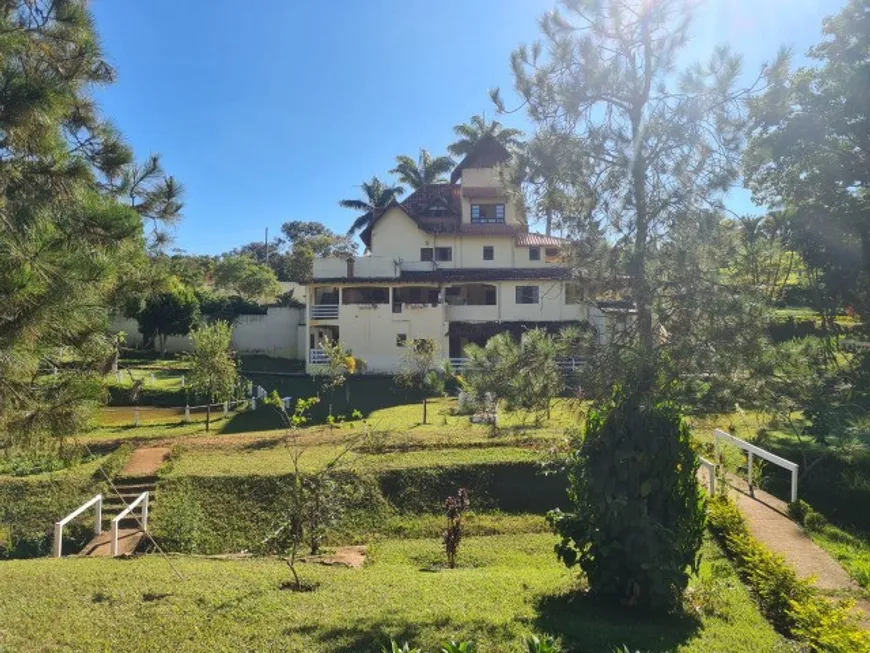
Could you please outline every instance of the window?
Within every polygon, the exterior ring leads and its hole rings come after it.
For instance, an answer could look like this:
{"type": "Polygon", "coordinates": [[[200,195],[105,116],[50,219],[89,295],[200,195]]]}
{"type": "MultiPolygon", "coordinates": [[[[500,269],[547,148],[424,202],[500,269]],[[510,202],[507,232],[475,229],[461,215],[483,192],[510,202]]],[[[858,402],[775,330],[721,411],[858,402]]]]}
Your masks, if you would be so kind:
{"type": "Polygon", "coordinates": [[[539,300],[539,290],[538,286],[516,286],[516,304],[537,304],[539,300]]]}
{"type": "Polygon", "coordinates": [[[541,253],[540,248],[536,247],[530,247],[529,250],[529,261],[539,261],[541,253]]]}
{"type": "Polygon", "coordinates": [[[560,250],[557,248],[545,248],[545,255],[547,262],[555,262],[559,260],[560,256],[560,250]]]}
{"type": "Polygon", "coordinates": [[[446,215],[448,208],[446,201],[441,198],[427,208],[427,212],[429,216],[436,217],[440,217],[446,215]]]}
{"type": "Polygon", "coordinates": [[[494,246],[483,246],[483,260],[490,261],[494,260],[494,246]]]}
{"type": "Polygon", "coordinates": [[[405,347],[407,343],[407,334],[399,333],[396,337],[396,347],[405,347]]]}
{"type": "Polygon", "coordinates": [[[565,287],[565,292],[566,304],[579,304],[583,302],[585,297],[584,287],[577,283],[567,283],[565,287]]]}
{"type": "Polygon", "coordinates": [[[420,249],[420,261],[433,261],[433,248],[429,247],[425,247],[420,249]]]}
{"type": "Polygon", "coordinates": [[[435,250],[435,260],[441,262],[452,261],[452,247],[436,247],[435,250]]]}
{"type": "Polygon", "coordinates": [[[473,204],[471,207],[471,222],[484,224],[489,223],[505,223],[505,204],[473,204]]]}

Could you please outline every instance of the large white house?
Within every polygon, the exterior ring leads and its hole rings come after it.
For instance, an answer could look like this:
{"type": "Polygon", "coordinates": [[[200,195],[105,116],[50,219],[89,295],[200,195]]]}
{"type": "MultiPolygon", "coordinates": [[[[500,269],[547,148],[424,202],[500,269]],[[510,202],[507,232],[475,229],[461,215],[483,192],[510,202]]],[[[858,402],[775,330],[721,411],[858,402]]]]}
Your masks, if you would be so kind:
{"type": "Polygon", "coordinates": [[[306,360],[309,371],[325,361],[320,345],[324,339],[339,342],[366,361],[369,373],[391,373],[400,367],[403,350],[413,338],[431,337],[439,343],[444,357],[461,364],[464,346],[470,342],[484,344],[489,337],[501,331],[519,332],[540,326],[554,332],[568,324],[591,325],[604,340],[620,314],[587,298],[584,286],[564,263],[562,239],[529,232],[502,186],[496,168],[511,155],[494,138],[485,138],[454,170],[450,183],[429,185],[377,212],[361,237],[368,249],[367,255],[350,259],[328,258],[314,260],[313,279],[307,286],[306,360]]]}

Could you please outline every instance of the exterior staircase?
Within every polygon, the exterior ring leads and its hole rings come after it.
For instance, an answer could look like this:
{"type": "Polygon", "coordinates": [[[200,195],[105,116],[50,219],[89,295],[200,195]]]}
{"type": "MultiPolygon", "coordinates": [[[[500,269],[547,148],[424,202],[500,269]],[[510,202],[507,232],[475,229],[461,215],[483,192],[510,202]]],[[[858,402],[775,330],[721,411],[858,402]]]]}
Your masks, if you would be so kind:
{"type": "MultiPolygon", "coordinates": [[[[110,490],[103,502],[102,515],[103,532],[92,539],[79,554],[83,556],[111,556],[111,521],[118,515],[143,492],[149,492],[149,519],[155,503],[156,475],[138,476],[124,476],[116,478],[114,482],[117,493],[110,490]]],[[[119,523],[119,554],[124,555],[134,553],[145,536],[140,527],[141,504],[134,509],[133,514],[126,515],[119,523]]]]}

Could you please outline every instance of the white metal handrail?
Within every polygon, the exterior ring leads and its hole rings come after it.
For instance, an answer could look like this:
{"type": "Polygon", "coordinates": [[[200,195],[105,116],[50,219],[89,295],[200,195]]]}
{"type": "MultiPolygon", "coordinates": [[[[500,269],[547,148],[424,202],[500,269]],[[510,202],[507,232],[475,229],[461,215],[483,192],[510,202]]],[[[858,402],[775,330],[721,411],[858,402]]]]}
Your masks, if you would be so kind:
{"type": "Polygon", "coordinates": [[[752,479],[753,459],[754,454],[765,460],[791,471],[791,503],[797,502],[798,492],[798,473],[799,465],[752,444],[729,434],[717,428],[714,432],[715,456],[717,464],[720,460],[719,443],[720,439],[730,443],[748,452],[747,479],[751,488],[753,484],[752,479]]]}
{"type": "Polygon", "coordinates": [[[111,554],[113,558],[119,555],[119,548],[118,533],[120,520],[130,513],[142,502],[142,509],[141,525],[143,533],[148,531],[148,512],[149,492],[146,491],[142,493],[132,502],[118,515],[112,520],[111,535],[111,554]]]}
{"type": "Polygon", "coordinates": [[[339,304],[321,304],[319,305],[310,305],[310,315],[311,319],[337,319],[339,311],[339,304]]]}
{"type": "Polygon", "coordinates": [[[466,365],[470,359],[466,357],[453,357],[449,358],[450,366],[456,370],[462,370],[466,365]]]}
{"type": "Polygon", "coordinates": [[[53,550],[53,557],[60,558],[62,554],[62,539],[63,527],[70,521],[78,516],[93,505],[96,505],[96,518],[94,532],[95,536],[101,534],[102,530],[102,494],[98,494],[62,519],[55,523],[54,531],[53,550]]]}
{"type": "Polygon", "coordinates": [[[707,470],[708,476],[708,486],[709,494],[711,497],[715,496],[715,475],[716,465],[712,462],[698,455],[698,459],[702,466],[707,470]]]}

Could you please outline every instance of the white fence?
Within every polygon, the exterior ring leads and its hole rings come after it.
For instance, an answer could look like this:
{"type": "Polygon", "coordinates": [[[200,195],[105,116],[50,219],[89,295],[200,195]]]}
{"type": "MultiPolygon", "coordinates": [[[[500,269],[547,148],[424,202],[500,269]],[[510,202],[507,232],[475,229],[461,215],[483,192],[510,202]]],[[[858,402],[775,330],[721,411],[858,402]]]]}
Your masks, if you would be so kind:
{"type": "Polygon", "coordinates": [[[128,514],[132,514],[133,510],[141,503],[142,505],[140,522],[142,531],[147,533],[148,525],[149,493],[146,491],[141,494],[131,503],[117,516],[112,520],[111,533],[111,556],[116,558],[119,554],[119,522],[128,514]]]}
{"type": "Polygon", "coordinates": [[[711,497],[715,496],[715,480],[716,464],[698,455],[698,459],[702,466],[707,470],[708,478],[708,486],[709,496],[711,497]]]}
{"type": "Polygon", "coordinates": [[[62,542],[63,528],[67,523],[81,514],[91,506],[96,505],[95,509],[96,515],[94,534],[99,535],[102,531],[102,494],[98,494],[71,513],[55,524],[53,546],[53,557],[60,558],[62,555],[62,542]]]}
{"type": "Polygon", "coordinates": [[[798,464],[787,460],[757,446],[728,434],[720,429],[716,429],[714,433],[715,459],[718,464],[720,457],[720,440],[735,445],[748,453],[747,477],[749,485],[753,486],[752,476],[753,466],[753,459],[756,455],[761,458],[786,469],[791,472],[791,486],[790,499],[792,503],[798,500],[798,464]]]}

